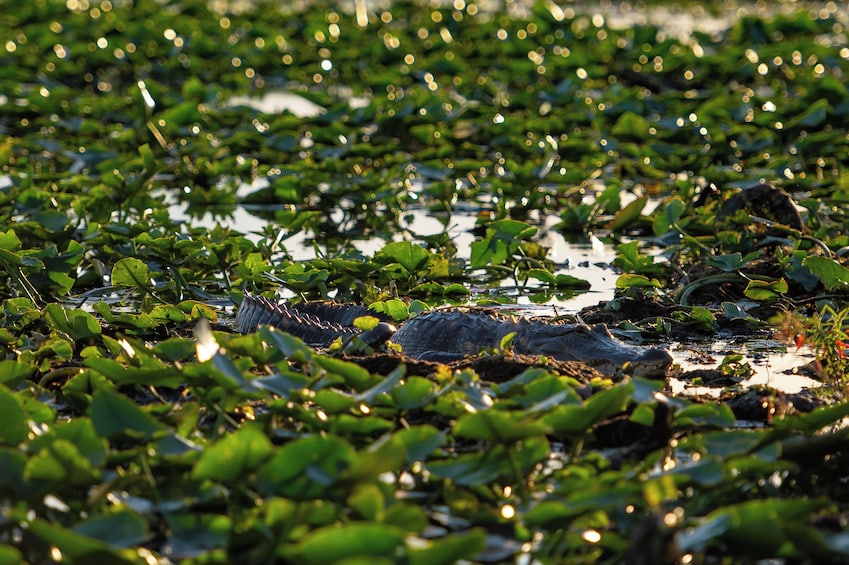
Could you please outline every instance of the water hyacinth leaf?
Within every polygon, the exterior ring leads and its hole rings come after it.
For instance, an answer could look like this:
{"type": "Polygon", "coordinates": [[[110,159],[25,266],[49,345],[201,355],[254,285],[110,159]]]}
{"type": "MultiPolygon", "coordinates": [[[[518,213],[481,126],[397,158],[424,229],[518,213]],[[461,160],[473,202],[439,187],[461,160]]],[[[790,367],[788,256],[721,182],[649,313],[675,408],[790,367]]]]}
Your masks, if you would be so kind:
{"type": "Polygon", "coordinates": [[[462,533],[448,535],[428,542],[427,548],[411,550],[409,561],[410,565],[446,565],[471,560],[486,548],[487,532],[481,528],[474,528],[462,533]]]}
{"type": "Polygon", "coordinates": [[[412,376],[403,383],[394,387],[388,392],[399,409],[407,411],[422,407],[432,400],[436,386],[434,382],[429,379],[416,376],[412,376]]]}
{"type": "Polygon", "coordinates": [[[298,373],[285,374],[279,373],[264,377],[258,377],[251,380],[253,386],[260,389],[266,390],[283,398],[289,398],[291,391],[306,388],[309,382],[307,377],[298,373]]]}
{"type": "Polygon", "coordinates": [[[732,302],[722,302],[721,305],[724,315],[730,320],[742,320],[755,322],[759,322],[759,320],[750,315],[737,304],[732,302]]]}
{"type": "Polygon", "coordinates": [[[123,509],[110,512],[106,514],[94,517],[75,525],[72,529],[76,533],[105,542],[115,548],[125,548],[142,543],[148,538],[149,534],[146,521],[133,511],[123,509]]]}
{"type": "Polygon", "coordinates": [[[653,231],[656,236],[661,236],[672,230],[679,220],[686,209],[686,205],[679,197],[675,197],[668,200],[655,215],[653,222],[653,231]]]}
{"type": "Polygon", "coordinates": [[[0,544],[0,565],[19,565],[25,562],[22,555],[18,549],[9,545],[4,544],[0,544]]]}
{"type": "Polygon", "coordinates": [[[707,258],[707,262],[711,265],[716,267],[725,272],[733,272],[743,267],[752,261],[760,257],[762,253],[760,251],[750,252],[744,258],[741,253],[737,252],[729,254],[712,256],[707,258]]]}
{"type": "Polygon", "coordinates": [[[57,303],[53,303],[46,306],[45,311],[46,318],[56,329],[65,333],[75,340],[79,340],[88,339],[100,335],[102,331],[100,324],[91,314],[82,310],[65,308],[57,303]]]}
{"type": "Polygon", "coordinates": [[[260,427],[246,424],[234,433],[229,434],[205,449],[196,463],[191,473],[195,478],[213,480],[223,482],[233,482],[246,477],[253,473],[273,453],[273,446],[260,427]]]}
{"type": "Polygon", "coordinates": [[[18,444],[26,439],[29,431],[29,427],[27,421],[27,415],[13,394],[5,386],[0,386],[0,444],[13,446],[18,444]]]}
{"type": "Polygon", "coordinates": [[[49,432],[32,440],[29,446],[33,449],[40,449],[46,447],[56,439],[63,439],[69,441],[85,456],[94,467],[100,467],[106,462],[107,452],[107,441],[97,435],[90,419],[81,417],[52,428],[49,432]]]}
{"type": "Polygon", "coordinates": [[[404,446],[407,456],[407,462],[411,464],[418,461],[425,461],[429,455],[444,445],[447,440],[446,434],[429,425],[422,425],[409,428],[398,432],[394,434],[395,439],[404,446]]]}
{"type": "Polygon", "coordinates": [[[725,477],[725,470],[722,459],[718,457],[705,457],[695,462],[691,461],[680,464],[668,472],[672,475],[682,475],[687,477],[694,483],[702,486],[711,487],[719,485],[725,477]]]}
{"type": "Polygon", "coordinates": [[[634,287],[636,288],[640,287],[659,288],[663,287],[662,283],[657,279],[655,277],[650,279],[642,275],[630,274],[626,273],[618,276],[615,284],[616,288],[625,289],[634,287]]]}
{"type": "Polygon", "coordinates": [[[630,111],[625,111],[617,120],[613,126],[611,132],[614,136],[642,141],[651,136],[650,130],[654,127],[642,116],[630,111]]]}
{"type": "Polygon", "coordinates": [[[532,437],[513,445],[508,454],[508,447],[500,443],[491,449],[473,453],[469,453],[446,459],[429,461],[426,466],[433,476],[450,479],[458,485],[484,485],[489,484],[501,477],[515,475],[515,469],[511,462],[511,458],[523,473],[548,456],[550,448],[549,442],[544,437],[532,437]]]}
{"type": "Polygon", "coordinates": [[[676,426],[709,426],[724,427],[733,426],[736,421],[736,418],[732,410],[726,405],[692,404],[674,413],[674,422],[676,426]]]}
{"type": "Polygon", "coordinates": [[[35,367],[18,361],[6,360],[0,360],[0,384],[4,385],[10,389],[14,389],[19,384],[33,375],[36,369],[35,367]]]}
{"type": "Polygon", "coordinates": [[[171,512],[164,515],[165,521],[170,530],[171,534],[163,545],[163,552],[179,560],[200,556],[211,550],[225,547],[231,531],[232,523],[230,517],[219,514],[212,514],[197,512],[171,512]]]}
{"type": "Polygon", "coordinates": [[[631,202],[619,210],[615,215],[613,220],[608,224],[607,228],[612,232],[618,232],[635,222],[639,218],[649,199],[648,195],[642,195],[631,202]]]}
{"type": "Polygon", "coordinates": [[[362,518],[369,521],[382,521],[384,512],[385,498],[381,489],[376,485],[372,483],[358,484],[347,498],[347,502],[352,509],[362,518]]]}
{"type": "Polygon", "coordinates": [[[775,430],[796,431],[809,435],[813,434],[821,430],[827,426],[835,425],[843,419],[849,416],[849,403],[840,403],[835,405],[819,407],[808,413],[804,414],[789,415],[774,422],[775,430]]]}
{"type": "Polygon", "coordinates": [[[187,338],[175,337],[158,342],[152,347],[151,351],[161,359],[172,362],[188,360],[194,357],[196,346],[194,340],[187,338]]]}
{"type": "Polygon", "coordinates": [[[337,390],[326,388],[316,391],[313,400],[317,406],[321,407],[326,414],[337,414],[348,411],[356,404],[355,399],[350,395],[337,390]]]}
{"type": "Polygon", "coordinates": [[[58,483],[79,486],[87,486],[96,482],[100,476],[98,470],[93,467],[91,463],[79,450],[76,445],[66,439],[56,438],[28,460],[25,470],[24,475],[27,480],[42,481],[50,483],[58,483]]]}
{"type": "Polygon", "coordinates": [[[134,553],[126,553],[100,540],[92,538],[41,519],[36,519],[27,523],[27,531],[48,546],[60,548],[63,558],[75,563],[101,563],[105,565],[131,565],[137,563],[137,558],[134,553]]]}
{"type": "Polygon", "coordinates": [[[688,531],[682,536],[680,548],[684,551],[700,551],[716,543],[722,543],[724,547],[751,557],[775,557],[795,554],[789,530],[806,521],[807,517],[827,506],[828,501],[812,499],[795,499],[787,498],[749,501],[727,506],[713,512],[707,516],[703,523],[688,531]]]}
{"type": "Polygon", "coordinates": [[[130,257],[126,257],[118,261],[114,266],[112,270],[111,281],[113,285],[132,288],[136,288],[145,291],[150,290],[150,273],[148,265],[136,258],[130,257]]]}
{"type": "Polygon", "coordinates": [[[495,238],[485,238],[485,239],[473,242],[471,245],[471,255],[470,259],[472,268],[481,268],[489,264],[496,265],[500,265],[506,261],[509,255],[508,247],[506,243],[495,238]]]}
{"type": "Polygon", "coordinates": [[[787,282],[782,278],[774,281],[752,280],[749,281],[744,292],[745,296],[753,300],[757,300],[761,301],[772,300],[779,297],[787,292],[788,288],[787,282]]]}
{"type": "Polygon", "coordinates": [[[532,269],[528,271],[528,276],[544,283],[554,288],[563,289],[563,288],[584,289],[589,289],[591,286],[589,282],[580,278],[565,274],[559,274],[555,275],[549,271],[544,269],[532,269]]]}
{"type": "Polygon", "coordinates": [[[639,241],[628,242],[617,246],[617,255],[613,263],[627,273],[647,275],[655,275],[663,272],[663,266],[655,261],[653,256],[642,254],[639,250],[639,241]]]}
{"type": "Polygon", "coordinates": [[[395,427],[391,421],[374,415],[370,415],[366,417],[355,416],[350,414],[340,414],[330,417],[325,425],[316,424],[318,428],[325,429],[329,429],[338,434],[344,437],[355,435],[364,435],[369,436],[387,432],[395,427]]]}
{"type": "Polygon", "coordinates": [[[393,320],[400,321],[406,320],[410,317],[410,313],[406,304],[400,299],[395,298],[389,300],[373,303],[368,307],[376,312],[390,316],[393,320]]]}
{"type": "Polygon", "coordinates": [[[153,318],[157,320],[181,323],[185,322],[187,318],[186,314],[179,308],[173,305],[157,305],[151,310],[150,315],[153,318]]]}
{"type": "Polygon", "coordinates": [[[460,418],[454,428],[454,433],[457,437],[508,444],[531,437],[541,436],[550,432],[551,428],[540,421],[528,418],[526,414],[509,412],[493,409],[490,409],[468,414],[460,418]]]}
{"type": "Polygon", "coordinates": [[[91,420],[98,435],[107,439],[130,438],[149,440],[155,434],[162,429],[161,425],[150,415],[137,406],[134,402],[125,396],[113,391],[101,389],[94,393],[89,411],[91,420]]]}
{"type": "Polygon", "coordinates": [[[816,101],[808,107],[799,115],[795,118],[787,122],[786,127],[791,128],[795,127],[808,128],[814,128],[819,126],[826,120],[828,111],[828,101],[823,98],[816,101]]]}
{"type": "Polygon", "coordinates": [[[299,499],[309,499],[323,495],[329,489],[342,473],[352,465],[355,455],[350,445],[339,436],[311,436],[292,441],[283,447],[260,467],[257,473],[257,486],[261,492],[299,499]]]}
{"type": "Polygon", "coordinates": [[[309,361],[313,356],[313,350],[300,339],[289,334],[263,325],[258,332],[262,340],[270,346],[280,351],[284,357],[288,358],[294,361],[303,362],[309,361]]]}
{"type": "MultiPolygon", "coordinates": [[[[342,474],[342,479],[347,483],[360,483],[374,481],[385,473],[397,473],[407,464],[408,456],[402,440],[394,435],[385,435],[367,448],[356,453],[349,468],[342,474]]],[[[392,428],[391,424],[379,432],[388,433],[392,428]]]]}
{"type": "Polygon", "coordinates": [[[365,522],[356,522],[342,525],[333,525],[318,529],[305,536],[296,546],[286,549],[285,553],[288,560],[309,565],[326,565],[343,561],[348,558],[368,555],[372,559],[382,557],[390,558],[397,555],[399,549],[404,546],[405,532],[394,526],[388,524],[365,522]]]}
{"type": "Polygon", "coordinates": [[[515,220],[497,220],[487,224],[487,237],[472,243],[471,248],[471,264],[473,268],[480,268],[490,264],[494,266],[503,264],[519,247],[521,241],[530,237],[537,232],[537,228],[523,222],[515,220]]]}
{"type": "Polygon", "coordinates": [[[540,419],[558,433],[573,434],[586,434],[594,424],[623,411],[630,401],[634,389],[632,384],[621,385],[596,393],[580,405],[566,405],[558,406],[540,419]]]}
{"type": "Polygon", "coordinates": [[[0,249],[12,252],[20,250],[22,246],[21,242],[13,228],[4,232],[0,231],[0,249]]]}
{"type": "Polygon", "coordinates": [[[833,259],[825,257],[811,255],[802,260],[802,265],[806,267],[821,280],[826,289],[830,291],[849,290],[849,269],[839,263],[833,259]]]}
{"type": "Polygon", "coordinates": [[[426,266],[430,253],[421,246],[408,241],[402,241],[400,242],[393,242],[386,245],[375,254],[375,260],[395,262],[402,266],[409,274],[415,273],[426,266]]]}
{"type": "MultiPolygon", "coordinates": [[[[404,376],[406,369],[404,365],[400,364],[390,373],[384,378],[369,377],[372,382],[377,381],[372,387],[356,395],[355,399],[360,402],[364,402],[372,406],[378,397],[384,394],[388,394],[401,380],[404,376]]],[[[366,377],[357,370],[353,374],[356,378],[352,379],[353,383],[349,381],[348,384],[357,390],[362,383],[366,382],[366,377]]],[[[369,373],[354,363],[348,363],[362,371],[367,375],[369,373]]]]}

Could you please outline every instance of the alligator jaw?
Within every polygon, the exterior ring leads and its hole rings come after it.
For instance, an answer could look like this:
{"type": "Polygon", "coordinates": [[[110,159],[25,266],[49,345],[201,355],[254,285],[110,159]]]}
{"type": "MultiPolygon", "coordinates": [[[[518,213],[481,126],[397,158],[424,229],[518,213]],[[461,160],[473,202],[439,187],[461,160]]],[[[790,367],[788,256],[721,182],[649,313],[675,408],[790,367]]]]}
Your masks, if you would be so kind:
{"type": "Polygon", "coordinates": [[[571,325],[539,324],[520,324],[521,330],[514,341],[514,348],[521,348],[521,352],[530,352],[550,356],[564,360],[577,360],[593,366],[603,373],[614,375],[624,372],[640,377],[653,378],[664,378],[673,361],[671,356],[666,350],[658,348],[644,348],[624,343],[612,336],[605,324],[589,326],[583,324],[571,325]]]}

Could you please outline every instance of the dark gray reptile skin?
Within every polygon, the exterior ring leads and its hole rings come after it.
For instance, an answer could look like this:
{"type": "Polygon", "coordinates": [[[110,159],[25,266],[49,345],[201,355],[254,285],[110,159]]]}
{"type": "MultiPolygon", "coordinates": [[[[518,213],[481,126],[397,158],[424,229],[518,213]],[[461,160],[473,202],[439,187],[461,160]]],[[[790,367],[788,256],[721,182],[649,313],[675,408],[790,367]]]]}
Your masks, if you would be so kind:
{"type": "Polygon", "coordinates": [[[644,348],[623,343],[612,336],[605,325],[561,324],[505,316],[488,311],[461,308],[439,309],[418,315],[406,321],[397,329],[385,319],[376,329],[364,332],[353,326],[353,321],[360,316],[381,316],[362,306],[316,302],[296,305],[277,304],[260,297],[247,295],[236,317],[236,330],[243,333],[254,331],[258,325],[271,325],[298,337],[311,345],[325,347],[338,338],[346,339],[358,335],[372,346],[387,340],[400,345],[405,354],[418,359],[448,361],[479,353],[483,349],[498,347],[505,335],[515,332],[511,349],[517,353],[544,355],[562,360],[579,360],[610,375],[624,370],[639,376],[663,376],[673,360],[668,352],[658,348],[644,348]]]}

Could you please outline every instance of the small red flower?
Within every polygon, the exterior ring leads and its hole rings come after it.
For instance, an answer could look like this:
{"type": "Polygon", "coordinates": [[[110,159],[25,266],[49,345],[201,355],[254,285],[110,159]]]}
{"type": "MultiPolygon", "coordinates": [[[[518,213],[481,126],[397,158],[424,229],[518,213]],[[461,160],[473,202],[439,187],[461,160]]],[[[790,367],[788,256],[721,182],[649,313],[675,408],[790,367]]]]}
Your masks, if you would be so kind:
{"type": "Polygon", "coordinates": [[[805,341],[805,336],[802,334],[796,334],[794,340],[794,341],[797,351],[804,345],[805,341]]]}
{"type": "Polygon", "coordinates": [[[846,353],[849,348],[849,342],[837,340],[835,344],[839,357],[842,359],[846,357],[846,353]]]}

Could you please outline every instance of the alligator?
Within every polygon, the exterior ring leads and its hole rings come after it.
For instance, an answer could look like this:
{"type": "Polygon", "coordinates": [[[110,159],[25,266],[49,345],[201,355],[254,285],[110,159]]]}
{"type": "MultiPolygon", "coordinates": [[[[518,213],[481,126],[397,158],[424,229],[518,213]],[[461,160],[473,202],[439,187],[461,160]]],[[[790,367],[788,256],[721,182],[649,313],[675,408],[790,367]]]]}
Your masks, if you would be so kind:
{"type": "Polygon", "coordinates": [[[390,319],[362,306],[328,302],[278,303],[246,293],[235,319],[235,330],[241,333],[251,333],[261,325],[273,326],[299,338],[311,346],[327,347],[339,338],[345,341],[357,337],[370,346],[375,347],[387,341],[399,345],[404,355],[421,360],[448,362],[489,349],[498,348],[507,334],[515,333],[511,343],[512,350],[517,353],[543,355],[566,361],[573,360],[581,361],[608,375],[616,375],[623,372],[650,378],[664,377],[672,362],[670,354],[662,348],[644,348],[624,343],[612,336],[606,325],[551,323],[537,319],[518,318],[478,308],[440,308],[416,315],[396,327],[390,319]],[[372,330],[361,330],[353,322],[361,316],[376,316],[380,321],[372,330]]]}

